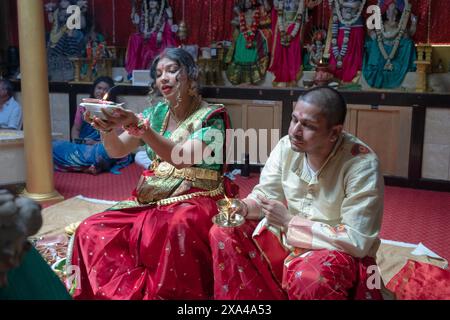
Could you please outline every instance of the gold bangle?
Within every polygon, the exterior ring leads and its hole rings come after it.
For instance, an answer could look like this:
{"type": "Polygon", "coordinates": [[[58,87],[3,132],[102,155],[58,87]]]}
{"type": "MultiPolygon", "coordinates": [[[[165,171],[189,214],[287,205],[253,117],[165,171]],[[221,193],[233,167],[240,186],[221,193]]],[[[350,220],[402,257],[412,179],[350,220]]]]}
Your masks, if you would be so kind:
{"type": "Polygon", "coordinates": [[[108,130],[100,130],[100,132],[104,134],[108,134],[112,132],[114,130],[111,128],[108,130]]]}

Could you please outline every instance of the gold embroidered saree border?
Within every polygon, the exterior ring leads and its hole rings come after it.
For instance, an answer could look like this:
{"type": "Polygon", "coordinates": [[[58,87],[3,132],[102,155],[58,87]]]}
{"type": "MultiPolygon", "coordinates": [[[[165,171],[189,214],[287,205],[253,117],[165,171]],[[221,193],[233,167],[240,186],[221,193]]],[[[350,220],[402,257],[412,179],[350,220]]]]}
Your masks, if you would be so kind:
{"type": "Polygon", "coordinates": [[[171,197],[148,203],[144,204],[140,203],[135,200],[128,200],[122,201],[115,205],[109,209],[115,211],[124,209],[135,208],[139,207],[140,208],[156,206],[164,206],[183,201],[198,197],[215,197],[219,195],[224,193],[223,182],[216,189],[208,191],[200,191],[174,197],[171,197]]]}

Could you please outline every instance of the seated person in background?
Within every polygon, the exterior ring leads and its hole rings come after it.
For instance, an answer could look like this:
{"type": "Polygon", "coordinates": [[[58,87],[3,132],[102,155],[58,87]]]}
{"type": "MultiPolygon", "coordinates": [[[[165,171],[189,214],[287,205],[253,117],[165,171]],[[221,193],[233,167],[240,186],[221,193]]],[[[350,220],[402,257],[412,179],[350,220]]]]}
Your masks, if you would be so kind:
{"type": "Polygon", "coordinates": [[[41,227],[42,223],[41,209],[39,204],[30,199],[22,197],[17,197],[5,190],[0,190],[0,300],[19,299],[46,299],[50,300],[63,299],[70,299],[70,296],[59,279],[36,250],[32,246],[27,238],[37,233],[41,227]]]}
{"type": "Polygon", "coordinates": [[[0,129],[10,129],[21,130],[22,122],[22,111],[21,107],[18,102],[14,99],[13,95],[14,93],[12,84],[9,80],[5,79],[0,79],[0,129]]]}
{"type": "Polygon", "coordinates": [[[346,113],[346,104],[339,92],[327,87],[317,87],[300,96],[293,113],[288,136],[282,138],[271,154],[261,174],[259,183],[244,201],[242,215],[251,220],[262,220],[254,230],[255,222],[249,222],[231,231],[215,226],[210,231],[210,240],[214,257],[215,299],[381,299],[381,292],[372,286],[369,278],[377,268],[374,258],[380,242],[378,237],[381,226],[383,207],[384,185],[377,157],[373,151],[356,137],[342,131],[346,113]]]}
{"type": "MultiPolygon", "coordinates": [[[[130,164],[133,161],[131,155],[118,159],[110,158],[101,142],[100,135],[90,124],[83,119],[83,114],[84,110],[80,105],[77,110],[73,127],[71,133],[73,142],[58,140],[53,142],[53,157],[55,170],[65,172],[69,171],[96,174],[105,171],[109,171],[115,174],[121,174],[118,170],[130,164]]],[[[90,97],[93,98],[102,99],[107,92],[114,86],[113,80],[109,77],[101,77],[95,80],[90,97]]],[[[115,95],[109,93],[109,99],[115,102],[115,95]]]]}

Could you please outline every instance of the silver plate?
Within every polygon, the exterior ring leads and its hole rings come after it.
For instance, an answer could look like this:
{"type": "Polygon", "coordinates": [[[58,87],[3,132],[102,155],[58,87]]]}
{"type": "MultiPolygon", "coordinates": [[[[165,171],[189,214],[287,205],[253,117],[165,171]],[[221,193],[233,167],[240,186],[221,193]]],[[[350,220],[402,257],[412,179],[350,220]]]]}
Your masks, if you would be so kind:
{"type": "Polygon", "coordinates": [[[108,114],[112,115],[115,109],[123,109],[122,107],[123,103],[119,104],[107,104],[91,103],[83,102],[85,103],[80,103],[80,106],[84,107],[86,111],[89,111],[91,115],[97,116],[101,119],[106,120],[106,118],[102,112],[101,113],[101,109],[104,109],[108,114]]]}

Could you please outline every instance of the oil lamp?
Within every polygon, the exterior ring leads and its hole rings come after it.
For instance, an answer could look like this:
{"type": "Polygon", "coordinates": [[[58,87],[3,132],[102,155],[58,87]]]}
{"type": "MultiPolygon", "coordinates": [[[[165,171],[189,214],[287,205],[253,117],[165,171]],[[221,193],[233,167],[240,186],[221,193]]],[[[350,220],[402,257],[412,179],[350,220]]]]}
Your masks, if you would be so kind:
{"type": "Polygon", "coordinates": [[[237,212],[241,212],[243,206],[241,200],[237,199],[230,199],[225,196],[225,198],[217,201],[216,203],[218,208],[219,213],[213,217],[213,223],[221,227],[237,227],[243,224],[245,221],[244,217],[237,212]]]}

